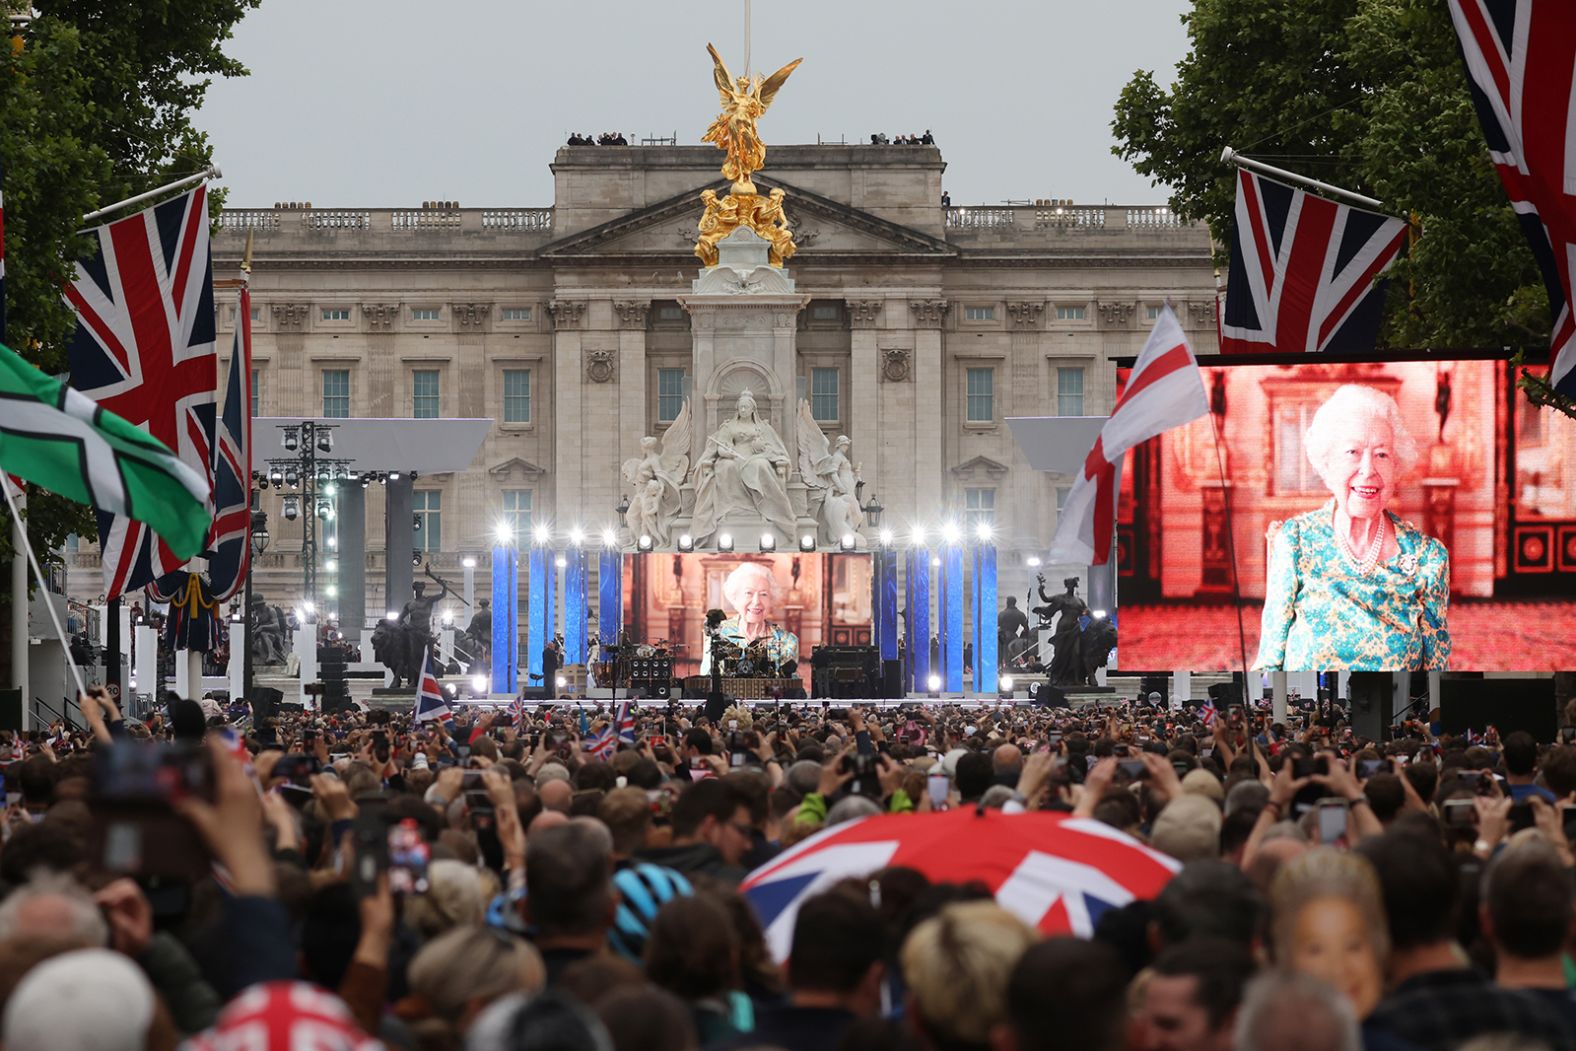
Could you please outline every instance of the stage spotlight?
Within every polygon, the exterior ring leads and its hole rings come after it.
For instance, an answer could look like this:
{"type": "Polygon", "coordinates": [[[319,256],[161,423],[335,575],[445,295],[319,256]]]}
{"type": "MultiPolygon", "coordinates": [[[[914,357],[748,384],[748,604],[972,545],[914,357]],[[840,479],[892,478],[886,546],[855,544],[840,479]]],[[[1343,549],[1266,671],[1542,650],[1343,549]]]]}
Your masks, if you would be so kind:
{"type": "Polygon", "coordinates": [[[400,615],[397,611],[386,611],[386,615],[385,619],[390,622],[398,622],[400,615]]]}
{"type": "Polygon", "coordinates": [[[816,545],[816,537],[812,534],[806,533],[800,537],[799,543],[799,547],[802,552],[814,552],[816,545]]]}
{"type": "Polygon", "coordinates": [[[298,442],[297,429],[293,427],[286,427],[284,431],[282,443],[284,448],[288,451],[293,452],[297,450],[298,446],[298,442]]]}
{"type": "Polygon", "coordinates": [[[331,432],[327,430],[319,430],[317,438],[317,447],[320,452],[327,453],[332,451],[333,445],[333,441],[331,432]]]}
{"type": "Polygon", "coordinates": [[[480,694],[486,694],[488,690],[488,679],[486,675],[478,674],[471,677],[470,684],[474,692],[480,694]]]}
{"type": "Polygon", "coordinates": [[[617,536],[615,531],[611,528],[607,528],[602,531],[602,541],[605,547],[613,547],[617,546],[617,536]]]}
{"type": "Polygon", "coordinates": [[[1011,675],[1002,675],[999,679],[999,692],[1005,696],[1011,697],[1014,689],[1014,681],[1011,675]]]}
{"type": "Polygon", "coordinates": [[[269,474],[270,481],[277,487],[281,485],[283,481],[283,475],[282,470],[278,467],[273,467],[269,474]]]}
{"type": "Polygon", "coordinates": [[[982,542],[988,542],[992,539],[993,533],[993,528],[989,523],[981,522],[976,526],[976,538],[982,542]]]}
{"type": "Polygon", "coordinates": [[[332,598],[337,597],[337,586],[333,584],[329,584],[325,586],[325,592],[327,596],[332,598]]]}
{"type": "Polygon", "coordinates": [[[1108,615],[1108,611],[1104,609],[1094,609],[1090,611],[1091,615],[1094,619],[1105,619],[1108,615]]]}
{"type": "Polygon", "coordinates": [[[283,505],[283,513],[286,520],[293,521],[298,517],[299,511],[299,498],[293,495],[288,495],[284,498],[283,505]]]}
{"type": "Polygon", "coordinates": [[[940,556],[933,556],[930,564],[934,567],[940,567],[942,563],[940,556]]]}
{"type": "Polygon", "coordinates": [[[400,480],[401,475],[399,471],[390,471],[387,476],[387,480],[391,482],[395,482],[400,480]]]}
{"type": "Polygon", "coordinates": [[[927,679],[927,687],[930,694],[938,694],[942,686],[942,680],[938,675],[932,674],[927,679]]]}
{"type": "Polygon", "coordinates": [[[879,541],[882,547],[891,547],[894,541],[894,535],[892,529],[882,529],[879,534],[879,541]]]}
{"type": "Polygon", "coordinates": [[[637,550],[641,552],[650,552],[653,548],[653,538],[648,534],[641,534],[637,539],[637,550]]]}
{"type": "Polygon", "coordinates": [[[325,561],[324,566],[325,571],[329,573],[333,573],[337,571],[337,559],[330,558],[325,561]]]}
{"type": "Polygon", "coordinates": [[[561,690],[567,687],[568,683],[566,678],[561,675],[555,678],[555,686],[561,690]]]}
{"type": "Polygon", "coordinates": [[[759,546],[759,550],[763,552],[770,552],[776,549],[776,538],[774,534],[768,532],[761,535],[759,546]]]}
{"type": "Polygon", "coordinates": [[[947,544],[956,544],[961,538],[961,532],[957,523],[949,520],[943,524],[941,531],[943,539],[947,544]]]}
{"type": "Polygon", "coordinates": [[[472,569],[477,566],[477,561],[475,557],[471,556],[467,556],[461,560],[463,568],[472,569]]]}
{"type": "Polygon", "coordinates": [[[288,467],[284,474],[284,480],[287,486],[291,488],[297,487],[299,480],[299,476],[297,470],[293,467],[288,467]]]}
{"type": "Polygon", "coordinates": [[[1032,555],[1027,558],[1026,563],[1028,567],[1033,568],[1041,566],[1042,560],[1037,556],[1032,556],[1032,555]]]}
{"type": "Polygon", "coordinates": [[[370,476],[362,475],[359,481],[360,486],[364,491],[369,487],[371,480],[370,476]]]}
{"type": "Polygon", "coordinates": [[[497,544],[501,546],[510,544],[514,539],[514,531],[510,524],[501,520],[495,527],[495,537],[497,544]]]}
{"type": "Polygon", "coordinates": [[[457,698],[458,690],[457,685],[450,683],[442,686],[443,692],[451,699],[457,698]]]}
{"type": "Polygon", "coordinates": [[[691,552],[694,548],[694,540],[692,534],[685,533],[680,535],[677,541],[677,547],[680,552],[691,552]]]}
{"type": "Polygon", "coordinates": [[[718,535],[717,540],[717,548],[719,552],[731,552],[734,548],[734,540],[731,533],[724,532],[718,535]]]}
{"type": "Polygon", "coordinates": [[[855,551],[857,540],[856,535],[850,532],[844,533],[840,539],[840,545],[842,551],[847,552],[855,551]]]}
{"type": "Polygon", "coordinates": [[[256,485],[259,490],[267,490],[270,484],[267,474],[259,473],[255,478],[256,485]]]}
{"type": "Polygon", "coordinates": [[[327,546],[329,550],[337,550],[337,537],[330,536],[327,541],[327,546]]]}
{"type": "Polygon", "coordinates": [[[582,545],[585,539],[584,531],[578,527],[573,527],[569,534],[569,538],[572,545],[578,547],[582,545]]]}
{"type": "Polygon", "coordinates": [[[440,619],[442,624],[446,627],[453,625],[454,616],[453,611],[448,609],[444,609],[441,614],[440,619]]]}
{"type": "Polygon", "coordinates": [[[567,568],[567,559],[563,556],[559,556],[555,558],[555,566],[559,568],[567,568]]]}
{"type": "Polygon", "coordinates": [[[306,613],[302,608],[298,607],[293,611],[294,618],[299,623],[306,623],[306,613]]]}
{"type": "Polygon", "coordinates": [[[540,524],[535,527],[533,533],[536,544],[546,545],[551,539],[551,532],[550,527],[545,524],[540,524]]]}
{"type": "Polygon", "coordinates": [[[916,526],[911,530],[910,539],[912,544],[916,546],[922,546],[926,540],[926,529],[922,526],[916,526]]]}
{"type": "Polygon", "coordinates": [[[420,568],[422,563],[422,555],[420,550],[413,550],[411,558],[412,558],[412,566],[415,568],[420,568]]]}

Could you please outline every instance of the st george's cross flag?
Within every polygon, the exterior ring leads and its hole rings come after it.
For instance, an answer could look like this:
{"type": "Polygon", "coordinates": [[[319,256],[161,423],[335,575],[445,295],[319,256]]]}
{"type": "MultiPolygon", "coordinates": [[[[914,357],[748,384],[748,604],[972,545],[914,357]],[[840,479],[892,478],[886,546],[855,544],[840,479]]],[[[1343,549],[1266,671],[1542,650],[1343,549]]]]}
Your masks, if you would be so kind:
{"type": "Polygon", "coordinates": [[[154,438],[24,361],[19,355],[0,344],[0,469],[69,499],[137,521],[156,533],[176,556],[185,560],[201,550],[211,521],[207,480],[154,438]]]}
{"type": "MultiPolygon", "coordinates": [[[[68,348],[72,385],[109,411],[146,430],[211,485],[216,379],[215,331],[206,186],[202,186],[137,214],[88,231],[95,247],[92,255],[79,260],[75,277],[64,293],[79,322],[68,348]]],[[[99,527],[106,597],[115,598],[181,568],[189,557],[176,552],[140,520],[100,514],[99,527]]]]}
{"type": "Polygon", "coordinates": [[[1399,254],[1407,231],[1405,221],[1320,197],[1245,169],[1239,169],[1231,258],[1221,329],[1221,353],[1316,352],[1334,351],[1371,352],[1374,348],[1384,307],[1385,283],[1377,280],[1399,254]]]}
{"type": "Polygon", "coordinates": [[[249,289],[243,287],[239,293],[234,341],[224,402],[218,419],[212,453],[215,518],[207,547],[212,551],[208,564],[211,591],[216,601],[225,601],[242,589],[249,569],[251,510],[251,348],[249,289]]]}
{"type": "Polygon", "coordinates": [[[1493,163],[1542,274],[1553,317],[1550,384],[1563,395],[1576,398],[1576,321],[1572,301],[1572,273],[1576,258],[1576,129],[1576,7],[1564,0],[1449,0],[1450,11],[1465,58],[1470,91],[1493,163]]]}
{"type": "Polygon", "coordinates": [[[1209,407],[1199,366],[1170,305],[1163,307],[1110,417],[1106,421],[1066,499],[1049,552],[1050,561],[1068,564],[1100,565],[1108,562],[1114,535],[1121,462],[1127,451],[1161,433],[1206,415],[1209,407]]]}
{"type": "Polygon", "coordinates": [[[418,728],[425,722],[435,721],[451,718],[453,714],[436,677],[429,669],[431,655],[430,650],[424,655],[421,669],[417,681],[417,689],[413,711],[413,725],[418,728]]]}

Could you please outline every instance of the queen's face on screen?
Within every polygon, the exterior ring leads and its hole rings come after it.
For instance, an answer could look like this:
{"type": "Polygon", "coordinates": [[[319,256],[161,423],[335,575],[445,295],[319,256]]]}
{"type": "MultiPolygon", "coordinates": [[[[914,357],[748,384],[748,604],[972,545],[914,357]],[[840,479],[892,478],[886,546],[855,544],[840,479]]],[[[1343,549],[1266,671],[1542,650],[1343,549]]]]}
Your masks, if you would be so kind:
{"type": "Polygon", "coordinates": [[[773,598],[771,575],[763,567],[752,564],[741,565],[730,575],[725,586],[725,594],[733,608],[741,626],[747,635],[764,630],[771,619],[773,598]]]}
{"type": "Polygon", "coordinates": [[[1386,507],[1391,498],[1397,473],[1396,468],[1394,429],[1385,419],[1374,415],[1349,413],[1337,420],[1332,453],[1326,464],[1324,480],[1336,498],[1337,506],[1351,519],[1367,519],[1377,517],[1386,507]]]}

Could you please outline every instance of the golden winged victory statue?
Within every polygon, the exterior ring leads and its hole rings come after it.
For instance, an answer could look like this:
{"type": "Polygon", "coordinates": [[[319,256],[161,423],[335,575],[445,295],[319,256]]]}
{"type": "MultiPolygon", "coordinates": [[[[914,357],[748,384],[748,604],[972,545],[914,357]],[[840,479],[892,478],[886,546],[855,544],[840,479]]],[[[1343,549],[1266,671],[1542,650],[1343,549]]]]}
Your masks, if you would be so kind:
{"type": "Polygon", "coordinates": [[[720,172],[731,181],[730,193],[720,201],[710,189],[701,196],[706,209],[700,221],[695,253],[707,267],[717,265],[717,243],[741,226],[747,226],[770,243],[769,262],[780,267],[795,250],[789,226],[781,205],[783,195],[779,189],[770,197],[759,196],[750,175],[763,167],[766,149],[757,132],[757,121],[763,116],[781,87],[802,59],[792,61],[768,77],[733,77],[713,44],[706,45],[714,63],[714,77],[723,109],[701,138],[727,153],[720,172]]]}

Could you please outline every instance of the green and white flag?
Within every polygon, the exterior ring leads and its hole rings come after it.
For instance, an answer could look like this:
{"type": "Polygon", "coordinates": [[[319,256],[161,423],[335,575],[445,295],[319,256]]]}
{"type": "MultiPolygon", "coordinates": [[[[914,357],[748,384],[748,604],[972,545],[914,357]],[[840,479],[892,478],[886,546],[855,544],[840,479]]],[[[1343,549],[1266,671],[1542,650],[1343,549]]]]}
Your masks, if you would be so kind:
{"type": "Polygon", "coordinates": [[[144,522],[158,534],[177,557],[188,560],[203,548],[213,517],[209,482],[153,437],[63,383],[44,374],[7,347],[0,345],[0,469],[68,498],[101,510],[144,522]]]}

